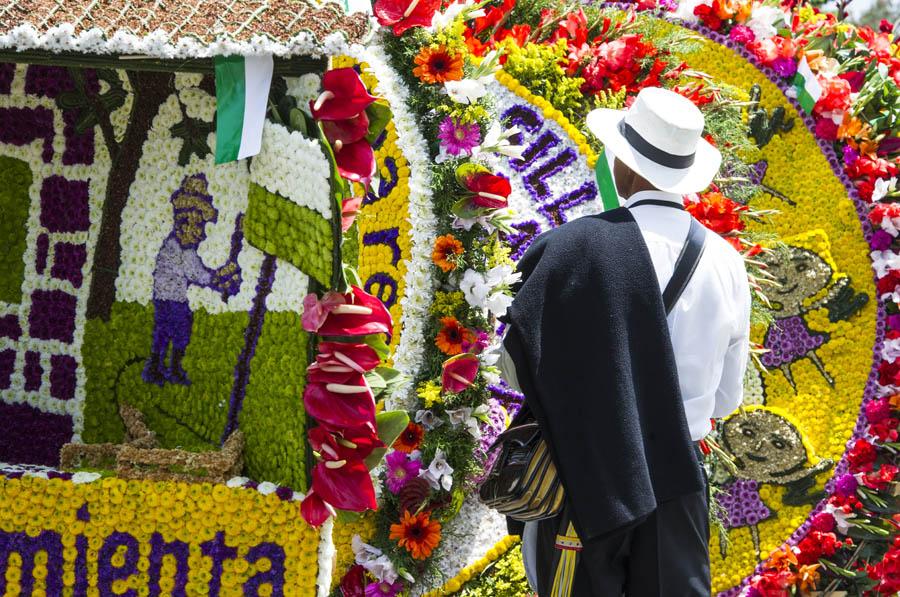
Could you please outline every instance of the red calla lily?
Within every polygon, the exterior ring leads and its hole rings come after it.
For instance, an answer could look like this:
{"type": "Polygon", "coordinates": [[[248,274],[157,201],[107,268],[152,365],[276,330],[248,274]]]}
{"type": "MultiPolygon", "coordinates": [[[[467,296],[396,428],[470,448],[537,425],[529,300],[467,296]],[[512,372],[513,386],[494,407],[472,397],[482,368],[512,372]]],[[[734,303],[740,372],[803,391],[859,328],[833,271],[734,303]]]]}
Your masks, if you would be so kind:
{"type": "Polygon", "coordinates": [[[444,391],[452,393],[456,393],[461,392],[467,388],[473,383],[478,371],[479,363],[477,356],[470,353],[465,353],[455,356],[445,361],[442,367],[442,383],[444,391]]]}
{"type": "Polygon", "coordinates": [[[347,302],[330,311],[322,325],[318,329],[318,334],[324,336],[359,336],[382,333],[390,337],[392,333],[393,322],[390,314],[382,301],[356,286],[352,286],[352,294],[344,295],[347,302]]]}
{"type": "Polygon", "coordinates": [[[326,502],[339,509],[358,512],[377,508],[374,487],[368,469],[362,460],[342,460],[340,461],[324,461],[317,464],[314,468],[312,474],[313,484],[316,494],[320,495],[326,502]]]}
{"type": "MultiPolygon", "coordinates": [[[[304,391],[303,400],[307,415],[334,429],[343,429],[364,426],[375,420],[375,403],[370,389],[364,383],[350,384],[340,384],[336,387],[345,388],[355,386],[365,390],[357,393],[338,393],[328,390],[336,388],[334,384],[308,382],[304,391]]],[[[363,376],[358,376],[361,381],[363,376]]]]}
{"type": "Polygon", "coordinates": [[[377,352],[369,345],[360,343],[328,342],[319,342],[318,348],[317,361],[320,366],[334,366],[341,365],[349,367],[360,373],[374,369],[380,364],[380,358],[377,352]]]}
{"type": "Polygon", "coordinates": [[[323,91],[315,101],[310,101],[311,115],[318,120],[345,120],[357,116],[377,99],[369,93],[357,72],[351,67],[329,70],[324,75],[322,81],[323,91]]]}
{"type": "Polygon", "coordinates": [[[375,173],[375,157],[373,147],[364,139],[363,139],[355,142],[334,147],[336,160],[339,173],[342,177],[355,182],[367,183],[375,173]]]}
{"type": "Polygon", "coordinates": [[[430,26],[434,15],[440,6],[440,0],[376,0],[373,9],[374,13],[380,25],[385,26],[392,26],[395,35],[401,35],[410,28],[419,26],[426,27],[430,26]]]}
{"type": "Polygon", "coordinates": [[[364,111],[353,117],[342,120],[323,120],[321,124],[324,134],[331,145],[338,151],[342,145],[354,143],[365,138],[368,133],[370,123],[365,111],[364,111]]]}
{"type": "Polygon", "coordinates": [[[329,517],[336,514],[332,508],[320,497],[311,490],[302,502],[300,508],[303,519],[312,527],[317,528],[326,522],[329,517]]]}
{"type": "Polygon", "coordinates": [[[464,182],[467,189],[474,194],[473,203],[477,207],[489,209],[500,209],[508,206],[508,197],[512,189],[509,181],[506,177],[485,172],[480,172],[468,176],[464,182]]]}
{"type": "Polygon", "coordinates": [[[342,231],[347,232],[353,224],[362,205],[363,199],[362,197],[353,197],[344,200],[342,204],[342,231]]]}
{"type": "Polygon", "coordinates": [[[365,568],[361,565],[357,564],[350,567],[350,568],[344,576],[339,585],[342,597],[365,597],[366,573],[365,568]]]}
{"type": "Polygon", "coordinates": [[[349,367],[344,368],[330,367],[328,366],[324,367],[318,363],[312,363],[307,370],[307,381],[312,383],[335,384],[349,384],[359,379],[359,373],[349,367]]]}

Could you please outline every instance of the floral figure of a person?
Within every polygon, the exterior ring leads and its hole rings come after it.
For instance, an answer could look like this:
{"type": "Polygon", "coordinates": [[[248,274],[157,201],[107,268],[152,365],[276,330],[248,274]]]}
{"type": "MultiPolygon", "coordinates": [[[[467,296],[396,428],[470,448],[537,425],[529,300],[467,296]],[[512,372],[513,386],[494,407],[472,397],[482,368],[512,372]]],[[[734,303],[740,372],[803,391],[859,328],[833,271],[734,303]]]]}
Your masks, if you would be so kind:
{"type": "Polygon", "coordinates": [[[146,382],[162,386],[167,382],[189,386],[190,381],[182,363],[192,332],[193,315],[188,302],[188,287],[192,285],[213,288],[221,292],[223,301],[240,290],[241,272],[237,260],[241,239],[241,216],[237,218],[235,233],[232,238],[232,251],[227,263],[220,268],[213,269],[206,266],[196,250],[206,237],[206,225],[217,220],[218,211],[213,205],[213,197],[207,192],[208,184],[204,174],[195,174],[184,178],[180,186],[170,197],[174,217],[173,228],[158,251],[153,276],[154,325],[150,355],[141,374],[146,382]],[[171,351],[169,366],[164,365],[170,345],[171,351]]]}
{"type": "Polygon", "coordinates": [[[811,330],[808,325],[805,316],[813,310],[824,307],[828,309],[830,322],[849,318],[866,304],[868,295],[853,292],[848,276],[836,273],[828,247],[828,241],[823,230],[813,230],[797,238],[797,245],[790,245],[783,251],[776,251],[763,259],[770,274],[779,286],[766,291],[772,303],[775,318],[766,332],[763,345],[767,352],[761,356],[761,363],[768,369],[780,369],[791,386],[797,391],[791,365],[807,357],[829,385],[834,386],[834,381],[816,351],[829,340],[829,334],[811,330]],[[800,245],[800,243],[816,247],[816,252],[800,245]]]}
{"type": "MultiPolygon", "coordinates": [[[[725,511],[724,525],[729,529],[749,527],[756,555],[760,557],[759,523],[773,516],[772,510],[763,502],[759,491],[762,484],[781,485],[787,487],[781,502],[788,505],[811,503],[819,499],[822,492],[810,492],[815,486],[816,476],[832,467],[833,460],[817,458],[800,430],[786,416],[766,407],[749,407],[726,419],[720,430],[722,446],[733,458],[735,469],[734,478],[723,486],[717,500],[725,511]]],[[[723,540],[720,545],[721,556],[726,558],[726,544],[723,540]]]]}

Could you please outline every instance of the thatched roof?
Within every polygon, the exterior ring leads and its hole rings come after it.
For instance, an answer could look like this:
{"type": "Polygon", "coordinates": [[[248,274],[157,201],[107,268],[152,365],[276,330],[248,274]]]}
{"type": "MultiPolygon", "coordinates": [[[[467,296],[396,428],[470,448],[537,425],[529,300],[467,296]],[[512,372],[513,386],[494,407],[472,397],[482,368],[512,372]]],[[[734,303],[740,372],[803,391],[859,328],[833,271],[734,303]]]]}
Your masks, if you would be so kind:
{"type": "Polygon", "coordinates": [[[0,49],[21,51],[74,52],[85,54],[138,55],[162,59],[183,58],[204,58],[219,54],[249,54],[270,53],[281,57],[333,54],[342,50],[346,45],[363,41],[370,29],[368,16],[360,13],[347,15],[339,3],[297,0],[7,0],[0,7],[0,49]]]}

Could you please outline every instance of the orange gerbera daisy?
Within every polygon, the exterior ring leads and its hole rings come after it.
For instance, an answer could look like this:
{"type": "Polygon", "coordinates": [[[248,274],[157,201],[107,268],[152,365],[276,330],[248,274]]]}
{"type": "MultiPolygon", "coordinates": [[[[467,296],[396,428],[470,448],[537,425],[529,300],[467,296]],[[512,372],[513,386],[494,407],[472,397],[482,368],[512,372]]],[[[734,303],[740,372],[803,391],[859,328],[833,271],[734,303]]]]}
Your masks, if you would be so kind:
{"type": "Polygon", "coordinates": [[[420,445],[424,435],[424,427],[413,422],[410,422],[407,427],[393,443],[392,447],[397,450],[408,454],[417,449],[420,445]]]}
{"type": "Polygon", "coordinates": [[[453,234],[447,234],[436,238],[432,255],[433,263],[443,271],[448,272],[453,270],[457,267],[457,263],[453,257],[464,253],[464,248],[462,243],[453,234]]]}
{"type": "Polygon", "coordinates": [[[459,322],[454,316],[444,316],[440,321],[443,327],[436,337],[435,342],[436,346],[445,354],[449,356],[453,356],[462,353],[464,344],[473,342],[475,338],[473,333],[459,322]]]}
{"type": "Polygon", "coordinates": [[[430,84],[461,80],[463,76],[463,63],[462,58],[459,54],[449,51],[443,44],[435,47],[425,46],[414,59],[416,66],[412,72],[422,83],[430,84]]]}
{"type": "Polygon", "coordinates": [[[435,547],[439,544],[441,537],[441,526],[439,522],[431,520],[428,512],[422,512],[414,515],[405,509],[399,524],[392,524],[390,528],[390,539],[397,541],[399,546],[404,548],[417,560],[423,560],[429,557],[435,547]]]}

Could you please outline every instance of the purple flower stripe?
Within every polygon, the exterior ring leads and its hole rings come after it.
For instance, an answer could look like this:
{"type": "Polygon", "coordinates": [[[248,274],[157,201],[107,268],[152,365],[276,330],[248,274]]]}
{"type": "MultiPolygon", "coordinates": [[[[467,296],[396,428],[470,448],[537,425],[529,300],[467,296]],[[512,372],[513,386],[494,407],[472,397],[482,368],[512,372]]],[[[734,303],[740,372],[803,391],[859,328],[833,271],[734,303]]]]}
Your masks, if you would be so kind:
{"type": "Polygon", "coordinates": [[[29,314],[29,328],[31,336],[35,338],[50,340],[58,340],[68,343],[72,343],[75,327],[76,305],[76,297],[59,290],[37,290],[32,293],[32,305],[29,314]]]}
{"type": "Polygon", "coordinates": [[[4,431],[0,436],[0,462],[28,463],[55,467],[59,462],[59,451],[62,445],[70,441],[73,431],[73,423],[69,416],[42,412],[26,404],[11,404],[0,402],[0,418],[4,423],[4,431]],[[41,438],[41,442],[35,442],[33,438],[41,438]]]}
{"type": "Polygon", "coordinates": [[[43,275],[45,271],[47,264],[49,249],[49,236],[44,233],[38,235],[36,251],[36,260],[35,267],[38,274],[43,275]]]}
{"type": "Polygon", "coordinates": [[[14,340],[18,340],[22,331],[18,317],[14,314],[8,314],[10,315],[0,316],[0,337],[5,337],[14,340]]]}
{"type": "Polygon", "coordinates": [[[546,181],[567,166],[576,160],[576,154],[574,150],[567,147],[554,157],[545,162],[523,178],[523,182],[526,189],[531,195],[534,201],[539,202],[549,199],[550,191],[546,181]]]}
{"type": "Polygon", "coordinates": [[[0,94],[9,94],[11,90],[11,86],[15,75],[16,64],[12,63],[0,63],[0,94]]]}
{"type": "Polygon", "coordinates": [[[81,286],[83,279],[82,270],[86,261],[87,255],[86,245],[60,242],[55,244],[54,249],[54,262],[51,272],[51,276],[58,279],[70,281],[77,289],[81,286]]]}
{"type": "Polygon", "coordinates": [[[93,128],[89,128],[80,134],[76,133],[75,125],[79,117],[79,113],[73,110],[66,110],[63,115],[63,120],[65,124],[63,132],[65,140],[65,147],[62,160],[64,165],[86,164],[89,165],[93,163],[94,159],[94,153],[95,137],[93,128]]]}
{"type": "Polygon", "coordinates": [[[511,249],[511,257],[514,261],[520,259],[533,241],[538,236],[542,233],[542,226],[535,220],[529,220],[512,224],[511,227],[518,232],[510,234],[502,232],[500,237],[511,249]]]}
{"type": "Polygon", "coordinates": [[[62,400],[68,400],[74,397],[76,384],[77,361],[72,356],[66,355],[52,355],[51,360],[50,383],[50,393],[52,397],[62,400]]]}
{"type": "Polygon", "coordinates": [[[566,211],[586,202],[596,199],[598,192],[596,185],[593,181],[588,181],[578,188],[551,202],[545,203],[537,211],[556,226],[560,226],[568,221],[566,211]]]}
{"type": "Polygon", "coordinates": [[[88,230],[90,224],[89,213],[89,181],[72,181],[60,176],[54,175],[45,179],[40,192],[41,202],[41,211],[40,218],[41,224],[51,232],[78,232],[88,230]]]}
{"type": "Polygon", "coordinates": [[[6,349],[1,351],[0,352],[0,389],[6,389],[10,387],[11,383],[11,376],[13,372],[15,364],[16,352],[11,349],[6,349]]]}
{"type": "Polygon", "coordinates": [[[527,132],[533,133],[540,129],[544,123],[544,119],[539,115],[537,111],[528,106],[520,104],[516,104],[502,113],[501,120],[506,121],[509,127],[515,126],[519,126],[527,132]]]}
{"type": "Polygon", "coordinates": [[[42,158],[45,163],[49,163],[53,160],[54,151],[53,147],[54,133],[53,112],[46,108],[40,107],[35,109],[21,108],[0,108],[0,142],[21,146],[27,145],[36,140],[43,140],[42,158]]]}
{"type": "Polygon", "coordinates": [[[522,154],[522,159],[518,159],[510,158],[509,165],[515,170],[521,172],[528,168],[538,160],[543,158],[551,148],[556,147],[560,142],[560,138],[552,131],[548,130],[543,133],[525,149],[522,154]]]}
{"type": "Polygon", "coordinates": [[[398,170],[395,159],[391,157],[385,158],[383,166],[387,168],[389,175],[379,179],[377,193],[368,191],[363,201],[363,205],[367,205],[372,204],[383,198],[387,197],[396,186],[399,180],[398,175],[398,170]]]}
{"type": "Polygon", "coordinates": [[[42,381],[43,370],[40,363],[40,353],[33,351],[27,351],[25,354],[25,365],[24,372],[25,382],[24,389],[27,391],[36,391],[40,389],[42,381]]]}
{"type": "Polygon", "coordinates": [[[387,273],[383,272],[376,272],[367,279],[364,285],[364,291],[375,296],[384,303],[387,308],[391,308],[395,304],[397,299],[398,285],[397,281],[387,273]],[[378,286],[377,293],[372,288],[377,284],[378,286]],[[385,296],[386,289],[390,292],[385,296]]]}

